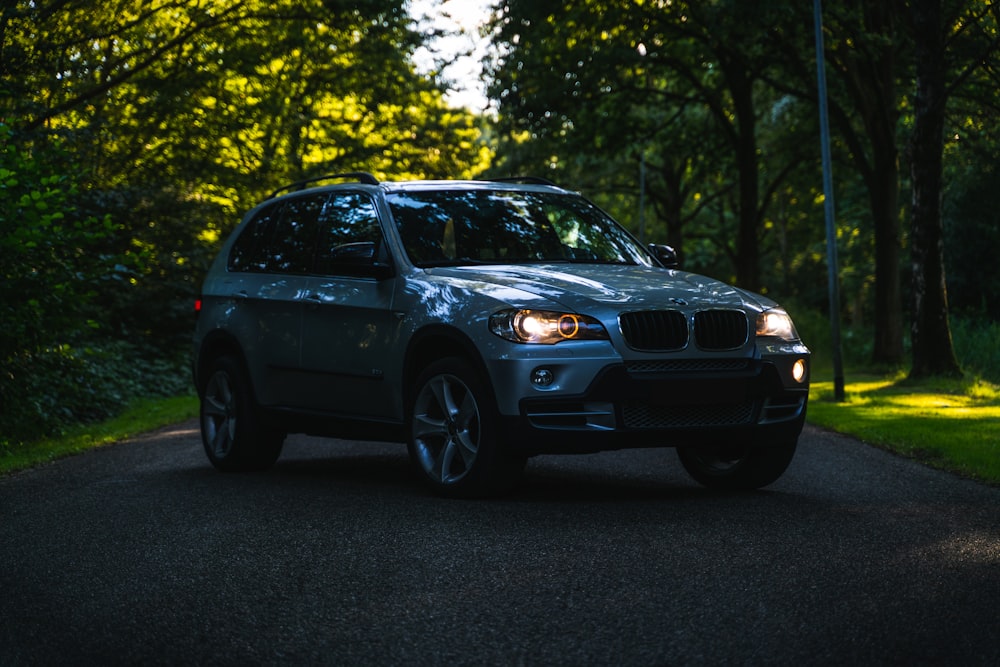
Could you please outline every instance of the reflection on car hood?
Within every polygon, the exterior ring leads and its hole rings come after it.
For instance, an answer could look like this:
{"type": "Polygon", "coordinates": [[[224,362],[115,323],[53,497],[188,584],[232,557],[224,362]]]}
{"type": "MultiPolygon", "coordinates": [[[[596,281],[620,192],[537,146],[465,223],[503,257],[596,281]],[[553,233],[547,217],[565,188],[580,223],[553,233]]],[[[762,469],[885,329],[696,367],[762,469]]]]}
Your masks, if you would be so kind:
{"type": "Polygon", "coordinates": [[[749,308],[756,310],[775,305],[768,300],[707,277],[681,271],[625,265],[559,264],[534,264],[530,265],[490,265],[432,269],[432,274],[489,283],[528,292],[553,301],[572,311],[585,312],[597,306],[610,306],[622,309],[672,308],[678,305],[749,308]]]}

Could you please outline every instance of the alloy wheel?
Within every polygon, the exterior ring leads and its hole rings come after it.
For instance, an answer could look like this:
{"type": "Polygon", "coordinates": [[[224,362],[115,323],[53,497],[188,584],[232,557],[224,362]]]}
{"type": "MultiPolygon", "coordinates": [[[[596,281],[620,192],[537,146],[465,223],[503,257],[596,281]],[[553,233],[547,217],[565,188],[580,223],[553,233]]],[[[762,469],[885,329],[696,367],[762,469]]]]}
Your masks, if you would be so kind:
{"type": "Polygon", "coordinates": [[[413,424],[413,440],[418,460],[426,473],[436,482],[442,484],[453,484],[465,477],[471,470],[478,455],[480,440],[480,412],[475,396],[468,386],[457,376],[449,374],[441,374],[432,377],[423,385],[414,403],[413,424]]]}
{"type": "Polygon", "coordinates": [[[218,371],[211,376],[206,386],[202,403],[202,427],[205,438],[215,456],[219,459],[224,459],[229,453],[235,440],[237,421],[237,412],[236,399],[228,373],[218,371]]]}

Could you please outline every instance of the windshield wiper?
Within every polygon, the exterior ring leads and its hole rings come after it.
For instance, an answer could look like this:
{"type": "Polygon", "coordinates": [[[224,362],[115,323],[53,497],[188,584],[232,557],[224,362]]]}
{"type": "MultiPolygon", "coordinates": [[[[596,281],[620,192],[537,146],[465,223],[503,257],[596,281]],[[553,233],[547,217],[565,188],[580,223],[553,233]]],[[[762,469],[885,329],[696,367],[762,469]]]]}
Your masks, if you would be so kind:
{"type": "Polygon", "coordinates": [[[635,265],[635,263],[620,259],[608,259],[586,258],[575,258],[571,259],[560,260],[573,264],[584,264],[607,265],[635,265]]]}
{"type": "Polygon", "coordinates": [[[493,260],[487,261],[468,258],[457,258],[455,259],[448,259],[423,262],[419,262],[414,265],[420,268],[429,268],[452,267],[456,267],[474,265],[488,265],[502,263],[493,260]]]}
{"type": "Polygon", "coordinates": [[[415,263],[418,268],[428,268],[499,265],[554,264],[575,264],[584,265],[588,264],[599,265],[635,265],[635,263],[621,260],[582,258],[547,258],[543,259],[525,258],[498,258],[487,260],[464,258],[457,258],[415,263]]]}

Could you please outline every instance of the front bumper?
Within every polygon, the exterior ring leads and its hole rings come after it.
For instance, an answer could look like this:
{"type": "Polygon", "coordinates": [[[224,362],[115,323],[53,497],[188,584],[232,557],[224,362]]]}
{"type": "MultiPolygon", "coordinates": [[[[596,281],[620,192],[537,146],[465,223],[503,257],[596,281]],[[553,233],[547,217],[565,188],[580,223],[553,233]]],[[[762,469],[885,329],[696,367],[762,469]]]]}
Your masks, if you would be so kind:
{"type": "Polygon", "coordinates": [[[750,358],[623,362],[604,367],[585,390],[573,395],[539,395],[520,399],[516,415],[503,416],[508,445],[523,454],[576,453],[645,446],[679,446],[720,442],[764,445],[797,439],[805,420],[809,382],[790,385],[786,377],[790,357],[772,359],[750,358]]]}

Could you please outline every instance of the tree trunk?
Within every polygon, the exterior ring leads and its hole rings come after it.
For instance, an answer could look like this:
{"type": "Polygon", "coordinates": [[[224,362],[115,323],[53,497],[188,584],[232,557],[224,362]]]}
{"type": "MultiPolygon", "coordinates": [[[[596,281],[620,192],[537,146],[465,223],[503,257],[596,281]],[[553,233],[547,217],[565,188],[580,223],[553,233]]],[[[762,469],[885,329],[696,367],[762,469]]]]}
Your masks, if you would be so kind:
{"type": "Polygon", "coordinates": [[[657,219],[663,222],[666,233],[666,243],[674,248],[681,260],[684,252],[683,215],[684,196],[682,190],[684,184],[683,175],[683,161],[676,165],[667,156],[662,163],[647,162],[648,173],[656,173],[663,187],[651,188],[648,176],[646,184],[648,200],[652,200],[657,219]]]}
{"type": "Polygon", "coordinates": [[[877,37],[866,37],[865,41],[871,40],[871,55],[868,60],[855,66],[853,74],[862,78],[855,103],[861,113],[871,147],[870,171],[866,176],[874,226],[875,252],[875,326],[872,360],[876,363],[896,365],[904,361],[903,338],[904,321],[900,269],[902,261],[901,226],[899,206],[899,156],[896,141],[896,131],[900,114],[896,89],[896,49],[893,37],[896,31],[895,11],[891,3],[862,3],[864,29],[877,37]],[[865,65],[870,66],[870,73],[863,75],[865,65]]]}
{"type": "Polygon", "coordinates": [[[874,167],[868,189],[873,221],[875,245],[875,325],[872,361],[876,363],[895,365],[904,361],[903,340],[904,321],[900,269],[902,259],[901,238],[901,226],[899,210],[899,165],[895,137],[890,133],[895,124],[888,124],[884,133],[870,131],[874,167]]]}
{"type": "Polygon", "coordinates": [[[946,285],[943,256],[941,209],[944,116],[947,97],[946,89],[943,34],[940,0],[911,0],[915,44],[916,64],[916,92],[914,104],[914,125],[910,141],[913,194],[911,239],[913,276],[912,363],[910,377],[936,375],[960,376],[961,372],[954,351],[949,323],[946,285]]]}
{"type": "Polygon", "coordinates": [[[723,59],[723,67],[726,73],[736,117],[736,127],[734,136],[739,185],[738,222],[736,253],[736,282],[738,286],[755,291],[760,291],[759,252],[758,231],[759,223],[759,160],[757,149],[752,81],[744,69],[745,65],[739,59],[727,60],[723,59]]]}

